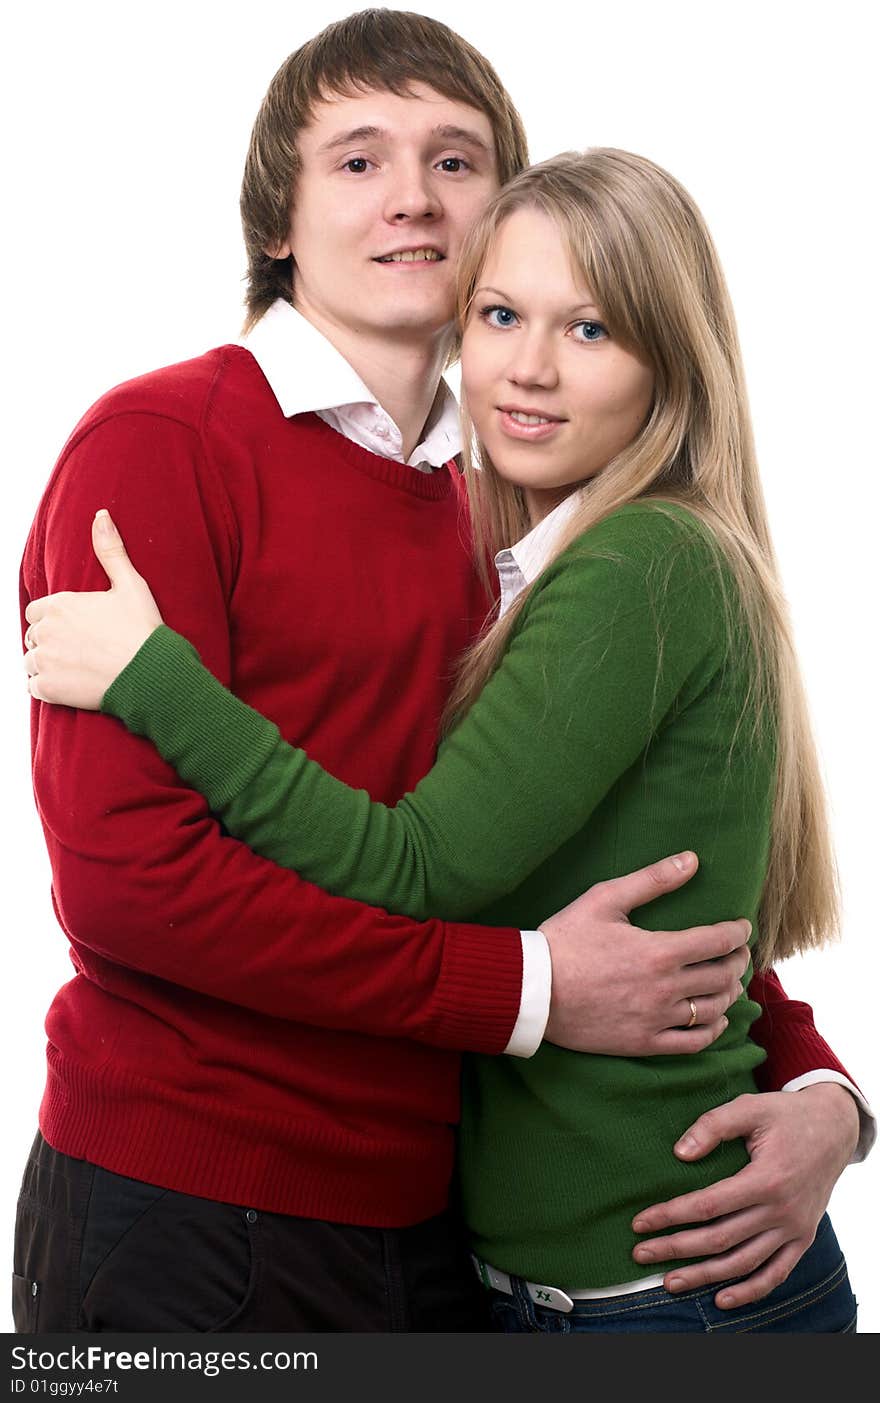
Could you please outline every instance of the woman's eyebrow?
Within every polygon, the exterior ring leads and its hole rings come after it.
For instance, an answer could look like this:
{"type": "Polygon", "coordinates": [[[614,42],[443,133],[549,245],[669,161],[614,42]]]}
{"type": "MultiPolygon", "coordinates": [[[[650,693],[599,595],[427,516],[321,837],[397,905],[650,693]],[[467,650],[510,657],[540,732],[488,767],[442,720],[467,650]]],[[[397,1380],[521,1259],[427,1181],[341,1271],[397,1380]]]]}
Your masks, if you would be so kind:
{"type": "MultiPolygon", "coordinates": [[[[499,289],[488,286],[480,286],[475,291],[474,296],[483,295],[492,295],[505,302],[511,303],[514,299],[508,294],[499,289]]],[[[594,303],[590,301],[578,304],[567,309],[567,315],[573,315],[579,312],[590,312],[599,313],[601,309],[594,303]]]]}

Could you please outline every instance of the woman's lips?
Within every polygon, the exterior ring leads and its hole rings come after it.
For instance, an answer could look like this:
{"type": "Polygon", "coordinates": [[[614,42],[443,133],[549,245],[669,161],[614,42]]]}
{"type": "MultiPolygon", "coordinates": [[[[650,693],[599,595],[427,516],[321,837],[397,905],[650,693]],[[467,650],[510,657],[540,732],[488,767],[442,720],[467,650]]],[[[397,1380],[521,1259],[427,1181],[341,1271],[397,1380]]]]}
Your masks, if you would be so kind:
{"type": "Polygon", "coordinates": [[[542,441],[554,435],[566,421],[558,417],[541,414],[537,412],[507,407],[498,407],[498,413],[502,432],[512,438],[525,441],[542,441]]]}

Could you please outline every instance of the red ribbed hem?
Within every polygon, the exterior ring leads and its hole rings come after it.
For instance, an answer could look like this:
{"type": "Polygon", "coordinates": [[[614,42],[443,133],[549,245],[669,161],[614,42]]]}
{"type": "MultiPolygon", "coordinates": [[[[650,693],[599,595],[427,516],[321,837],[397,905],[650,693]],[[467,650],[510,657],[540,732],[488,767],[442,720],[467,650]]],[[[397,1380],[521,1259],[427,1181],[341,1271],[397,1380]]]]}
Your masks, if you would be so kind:
{"type": "Polygon", "coordinates": [[[520,1010],[523,972],[521,932],[511,928],[497,928],[495,941],[487,942],[488,927],[447,923],[443,962],[434,1000],[438,1015],[430,1040],[437,1045],[493,1055],[501,1053],[508,1044],[520,1010]]]}
{"type": "Polygon", "coordinates": [[[768,1007],[763,1018],[755,1023],[751,1034],[767,1051],[767,1060],[756,1070],[756,1078],[760,1091],[778,1091],[789,1082],[806,1073],[820,1068],[834,1070],[854,1081],[842,1064],[816,1029],[810,1018],[789,1018],[779,1011],[768,1007]]]}
{"type": "Polygon", "coordinates": [[[371,1138],[338,1124],[287,1119],[206,1102],[134,1077],[78,1066],[50,1047],[47,1084],[40,1111],[40,1130],[53,1149],[122,1175],[192,1195],[280,1213],[371,1227],[407,1227],[433,1217],[447,1207],[454,1149],[452,1129],[440,1125],[412,1139],[371,1138]]]}

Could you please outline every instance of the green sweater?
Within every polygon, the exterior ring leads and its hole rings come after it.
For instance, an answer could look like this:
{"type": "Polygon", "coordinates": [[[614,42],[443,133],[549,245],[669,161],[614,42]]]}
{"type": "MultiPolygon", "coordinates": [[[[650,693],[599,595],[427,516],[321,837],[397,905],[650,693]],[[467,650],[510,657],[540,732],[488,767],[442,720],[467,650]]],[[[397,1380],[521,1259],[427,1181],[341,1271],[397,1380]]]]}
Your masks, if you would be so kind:
{"type": "MultiPolygon", "coordinates": [[[[419,917],[478,917],[489,924],[535,925],[594,883],[690,847],[701,856],[700,873],[682,889],[640,909],[637,923],[647,929],[675,929],[743,915],[755,922],[766,869],[774,771],[772,741],[755,727],[748,706],[750,658],[731,580],[695,519],[681,508],[640,503],[623,507],[580,538],[541,575],[517,621],[504,658],[472,708],[442,746],[433,771],[392,809],[340,783],[281,738],[276,727],[230,694],[203,668],[190,644],[164,627],[156,631],[104,697],[104,708],[153,741],[186,782],[201,790],[228,830],[262,854],[335,892],[419,917]]],[[[759,1008],[743,996],[729,1012],[729,1029],[711,1048],[695,1056],[630,1059],[571,1053],[545,1043],[531,1059],[471,1057],[466,1065],[460,1145],[461,1197],[476,1251],[495,1266],[537,1280],[576,1288],[620,1282],[654,1270],[634,1266],[631,1219],[640,1208],[735,1173],[748,1159],[741,1141],[725,1145],[697,1164],[680,1164],[671,1152],[676,1138],[704,1110],[754,1088],[752,1071],[763,1055],[747,1036],[759,1008]]]]}

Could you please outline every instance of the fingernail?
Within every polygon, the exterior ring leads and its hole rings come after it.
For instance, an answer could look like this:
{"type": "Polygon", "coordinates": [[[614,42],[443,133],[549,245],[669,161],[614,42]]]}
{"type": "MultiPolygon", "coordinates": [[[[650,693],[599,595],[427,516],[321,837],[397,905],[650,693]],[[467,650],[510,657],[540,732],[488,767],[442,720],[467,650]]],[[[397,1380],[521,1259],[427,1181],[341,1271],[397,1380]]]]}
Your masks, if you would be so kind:
{"type": "Polygon", "coordinates": [[[684,852],[672,858],[673,863],[679,871],[686,871],[693,865],[694,856],[691,852],[684,852]]]}
{"type": "Polygon", "coordinates": [[[685,1155],[694,1153],[697,1148],[697,1143],[693,1136],[686,1134],[675,1144],[674,1149],[676,1153],[685,1155]]]}
{"type": "Polygon", "coordinates": [[[731,1307],[735,1305],[735,1298],[729,1293],[721,1293],[716,1299],[716,1304],[722,1309],[731,1307]]]}
{"type": "Polygon", "coordinates": [[[100,509],[96,514],[95,521],[98,533],[110,537],[116,534],[115,527],[107,509],[100,509]]]}
{"type": "Polygon", "coordinates": [[[654,1260],[654,1253],[650,1248],[639,1245],[634,1251],[635,1259],[640,1262],[650,1262],[654,1260]]]}
{"type": "Polygon", "coordinates": [[[665,1284],[668,1291],[674,1292],[682,1290],[687,1285],[684,1279],[678,1276],[672,1276],[665,1284]]]}
{"type": "Polygon", "coordinates": [[[649,1230],[648,1224],[648,1220],[641,1217],[636,1217],[632,1223],[632,1230],[637,1233],[645,1232],[649,1230]]]}

